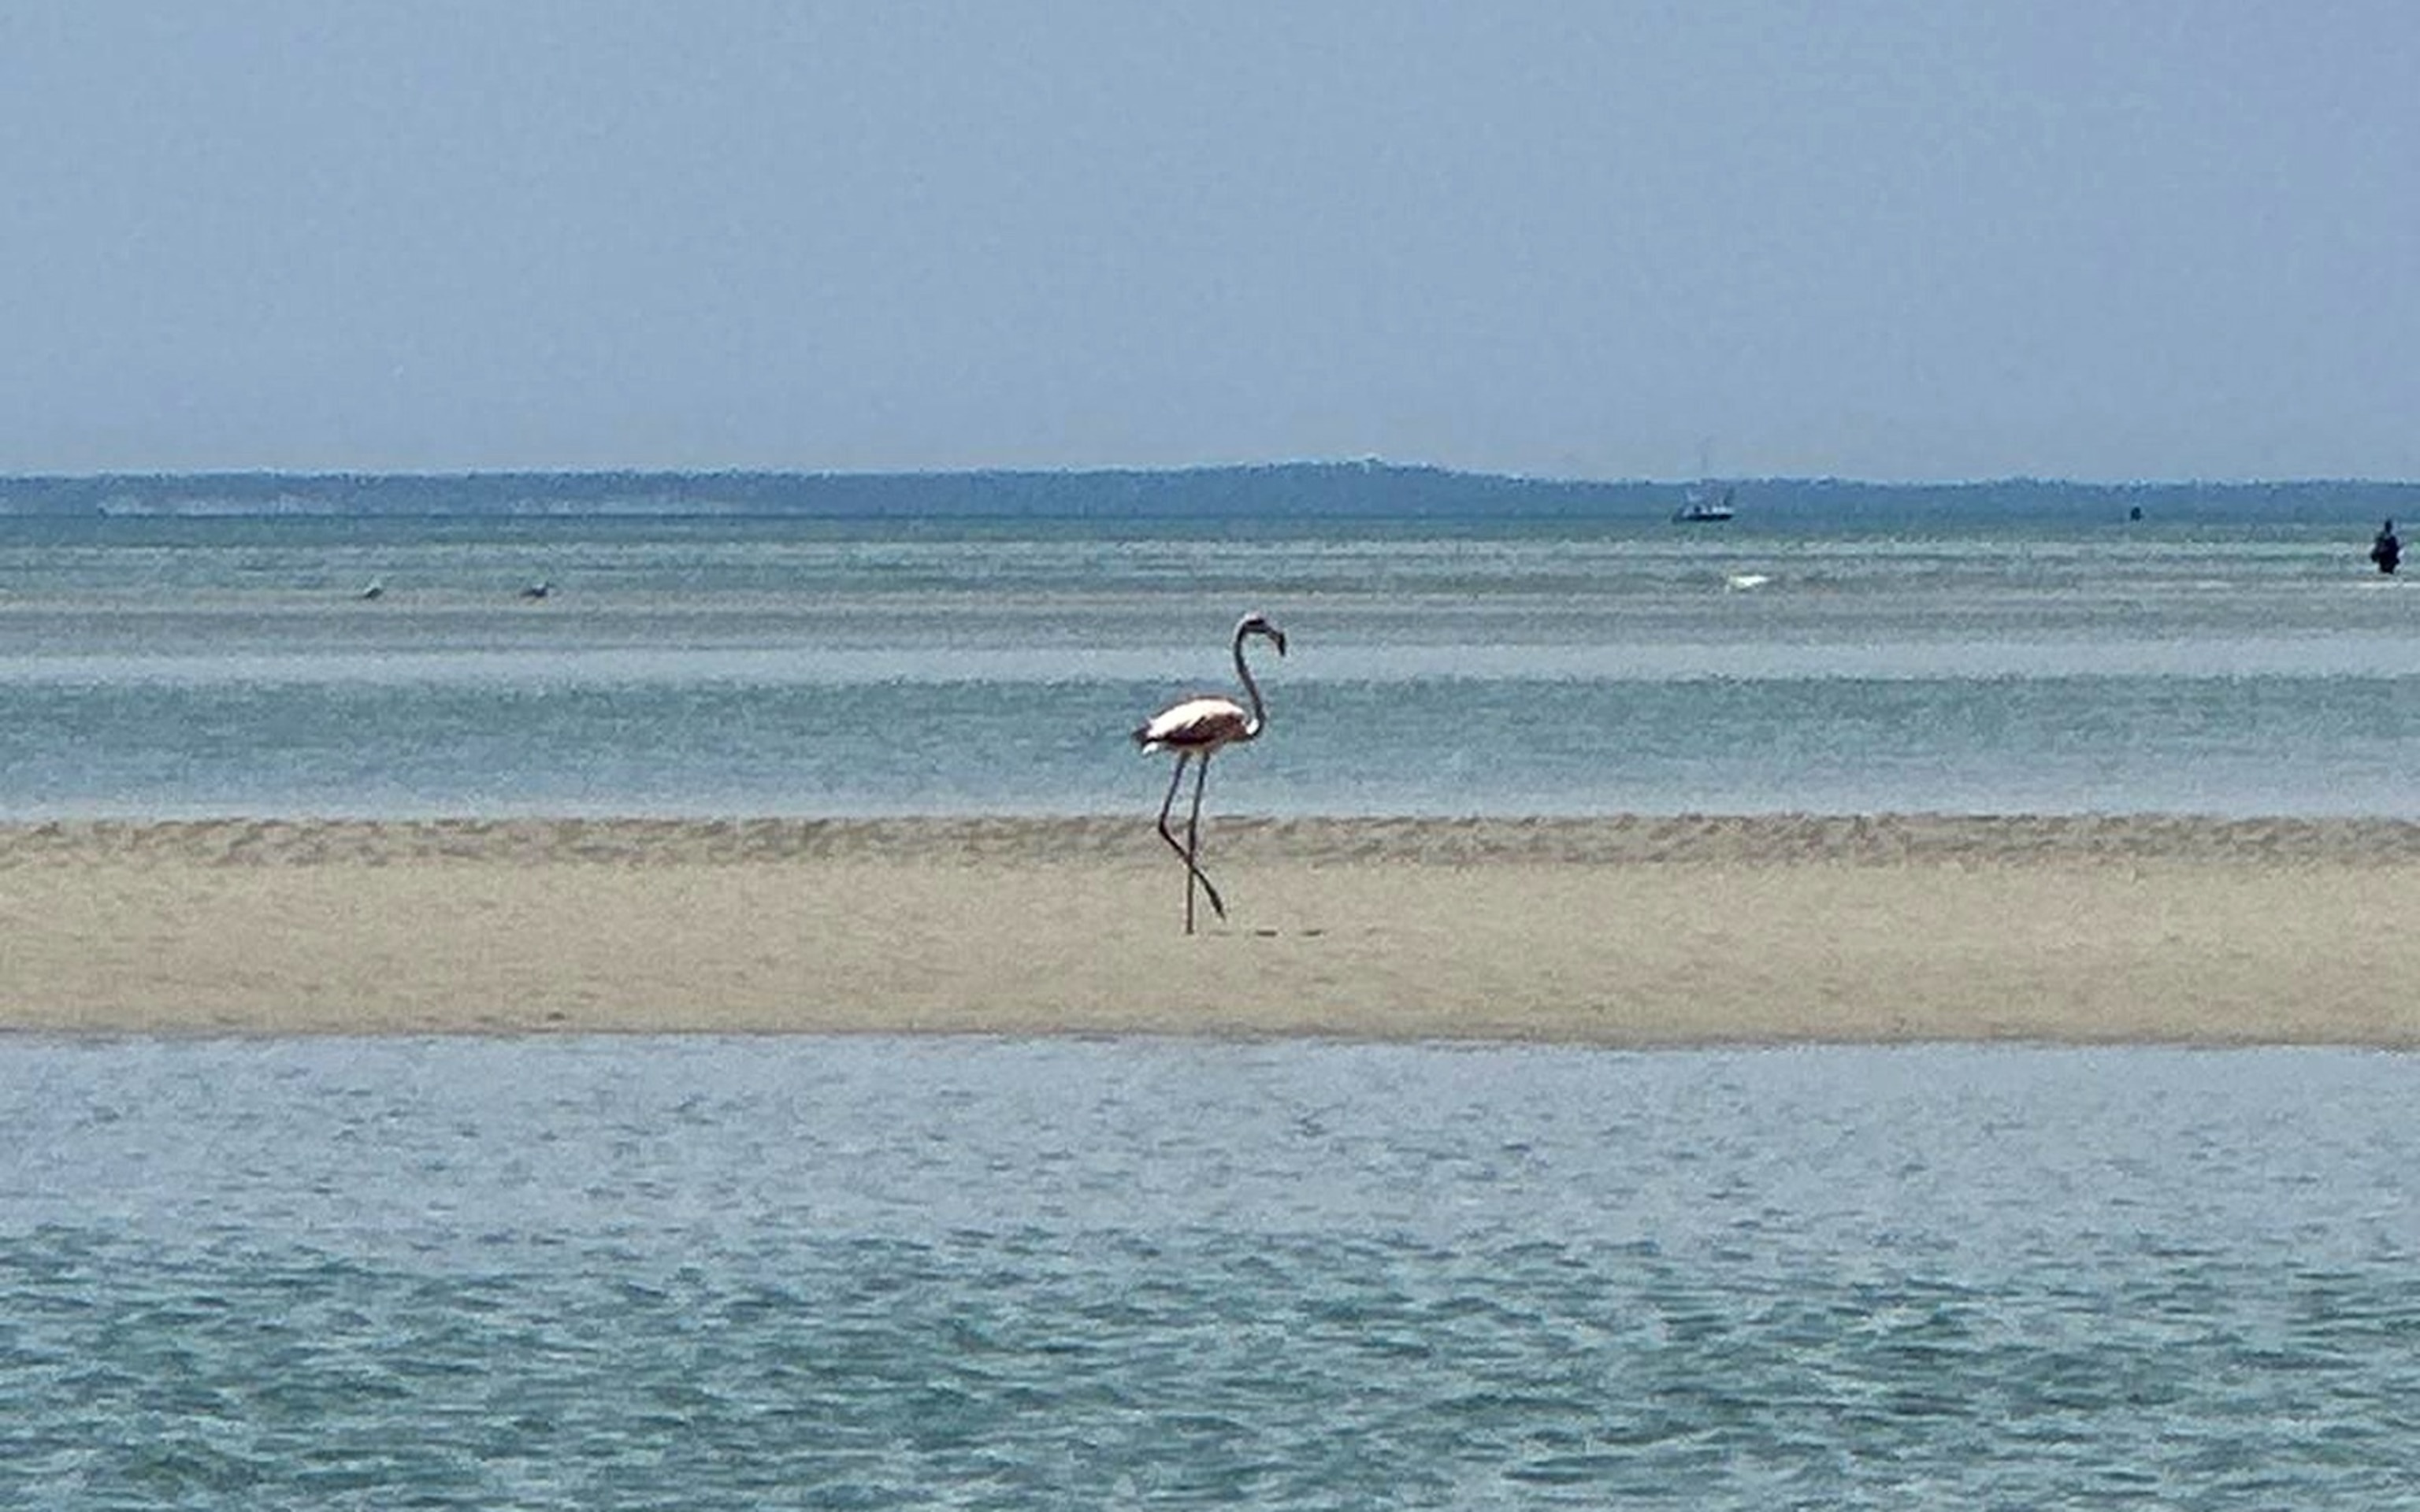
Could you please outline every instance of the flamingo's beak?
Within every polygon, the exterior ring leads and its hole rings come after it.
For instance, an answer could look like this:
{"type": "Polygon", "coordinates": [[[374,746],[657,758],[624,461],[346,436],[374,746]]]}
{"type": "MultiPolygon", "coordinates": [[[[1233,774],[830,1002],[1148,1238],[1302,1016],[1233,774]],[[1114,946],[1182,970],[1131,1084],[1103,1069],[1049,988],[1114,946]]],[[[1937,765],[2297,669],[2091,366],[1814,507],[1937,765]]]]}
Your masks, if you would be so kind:
{"type": "Polygon", "coordinates": [[[1272,629],[1271,638],[1280,656],[1283,656],[1286,653],[1287,643],[1284,631],[1272,629]]]}

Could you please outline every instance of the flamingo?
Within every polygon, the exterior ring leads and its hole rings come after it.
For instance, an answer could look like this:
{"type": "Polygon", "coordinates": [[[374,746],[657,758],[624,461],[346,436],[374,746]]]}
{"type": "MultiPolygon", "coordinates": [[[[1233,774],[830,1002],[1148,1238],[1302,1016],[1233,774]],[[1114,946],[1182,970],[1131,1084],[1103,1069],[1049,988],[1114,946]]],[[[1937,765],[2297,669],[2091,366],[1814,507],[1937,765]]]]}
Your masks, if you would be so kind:
{"type": "Polygon", "coordinates": [[[1195,932],[1195,891],[1197,883],[1219,918],[1225,918],[1224,904],[1215,886],[1198,865],[1198,828],[1209,758],[1222,748],[1257,739],[1265,725],[1265,711],[1261,692],[1245,660],[1244,644],[1254,635],[1271,640],[1280,657],[1286,654],[1286,635],[1257,611],[1244,616],[1234,627],[1232,648],[1236,673],[1251,704],[1249,711],[1229,698],[1207,695],[1191,698],[1170,706],[1132,732],[1132,736],[1145,754],[1171,749],[1177,759],[1158,817],[1157,833],[1186,864],[1187,874],[1185,924],[1187,935],[1195,932]],[[1169,826],[1173,801],[1188,764],[1195,764],[1196,779],[1185,840],[1181,844],[1169,826]]]}

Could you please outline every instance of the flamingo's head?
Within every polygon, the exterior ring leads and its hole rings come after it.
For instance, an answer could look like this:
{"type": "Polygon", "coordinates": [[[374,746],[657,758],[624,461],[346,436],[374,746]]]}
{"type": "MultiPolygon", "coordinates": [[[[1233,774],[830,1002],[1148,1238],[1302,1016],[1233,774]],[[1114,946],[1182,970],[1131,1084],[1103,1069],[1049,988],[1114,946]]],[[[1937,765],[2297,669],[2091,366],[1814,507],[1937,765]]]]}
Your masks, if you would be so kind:
{"type": "Polygon", "coordinates": [[[1263,614],[1255,612],[1247,615],[1237,624],[1234,639],[1239,646],[1247,637],[1259,636],[1272,641],[1279,655],[1282,656],[1286,654],[1287,644],[1285,634],[1263,614]]]}

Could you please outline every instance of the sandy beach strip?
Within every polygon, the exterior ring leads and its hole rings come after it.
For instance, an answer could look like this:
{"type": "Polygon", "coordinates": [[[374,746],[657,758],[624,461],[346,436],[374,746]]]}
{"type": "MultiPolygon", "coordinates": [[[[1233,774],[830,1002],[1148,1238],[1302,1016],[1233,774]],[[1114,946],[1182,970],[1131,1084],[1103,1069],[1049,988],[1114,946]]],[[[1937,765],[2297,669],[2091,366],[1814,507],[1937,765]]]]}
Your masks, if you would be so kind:
{"type": "Polygon", "coordinates": [[[1774,815],[1530,820],[1222,819],[1206,831],[1203,862],[1229,897],[1231,918],[1182,934],[1183,871],[1141,818],[84,822],[0,825],[0,1029],[56,1033],[338,1033],[635,1031],[1118,1033],[1505,1040],[1615,1044],[1951,1040],[2415,1045],[2420,1030],[2420,824],[2384,820],[1774,815]]]}

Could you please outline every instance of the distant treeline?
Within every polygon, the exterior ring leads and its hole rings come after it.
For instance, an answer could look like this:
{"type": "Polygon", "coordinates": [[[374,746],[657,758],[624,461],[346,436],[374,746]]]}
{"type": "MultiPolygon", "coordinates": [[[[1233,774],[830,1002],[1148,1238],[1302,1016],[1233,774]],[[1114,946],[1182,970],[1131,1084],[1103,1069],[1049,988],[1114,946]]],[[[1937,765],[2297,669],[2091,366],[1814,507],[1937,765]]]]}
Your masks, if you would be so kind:
{"type": "MultiPolygon", "coordinates": [[[[582,471],[372,474],[270,472],[0,477],[0,516],[781,516],[845,518],[1373,518],[1519,517],[1621,521],[1666,517],[1684,498],[1677,482],[1559,480],[1460,472],[1426,467],[1345,462],[1147,470],[1025,471],[886,473],[582,471]]],[[[2097,484],[2025,479],[1916,486],[1827,479],[1743,479],[1730,481],[1741,521],[1871,523],[1997,517],[2190,519],[2349,520],[2409,513],[2420,519],[2420,484],[2367,481],[2097,484]]]]}

